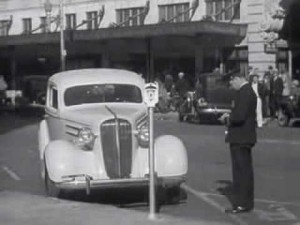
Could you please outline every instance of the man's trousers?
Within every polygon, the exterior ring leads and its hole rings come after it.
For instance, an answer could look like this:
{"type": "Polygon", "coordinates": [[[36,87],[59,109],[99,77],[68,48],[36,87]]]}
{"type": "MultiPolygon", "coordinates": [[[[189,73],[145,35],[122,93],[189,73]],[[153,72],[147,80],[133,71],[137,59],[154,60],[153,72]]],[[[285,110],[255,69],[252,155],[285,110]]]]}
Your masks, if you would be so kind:
{"type": "Polygon", "coordinates": [[[235,201],[234,202],[234,206],[241,206],[252,209],[254,206],[254,180],[252,160],[251,150],[254,144],[232,144],[231,142],[230,146],[232,165],[233,188],[235,201]]]}

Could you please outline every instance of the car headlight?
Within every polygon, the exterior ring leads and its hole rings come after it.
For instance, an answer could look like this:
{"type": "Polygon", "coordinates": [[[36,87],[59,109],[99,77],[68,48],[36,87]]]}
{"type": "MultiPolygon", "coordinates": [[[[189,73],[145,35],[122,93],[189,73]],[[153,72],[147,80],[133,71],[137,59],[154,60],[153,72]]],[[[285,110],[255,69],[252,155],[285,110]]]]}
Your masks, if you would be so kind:
{"type": "Polygon", "coordinates": [[[93,148],[95,139],[96,137],[90,128],[86,128],[86,127],[79,130],[78,137],[75,143],[83,149],[87,150],[91,150],[93,148]]]}
{"type": "Polygon", "coordinates": [[[208,105],[208,104],[204,98],[199,98],[197,104],[198,102],[198,106],[200,107],[204,107],[208,105]]]}
{"type": "Polygon", "coordinates": [[[145,148],[149,146],[149,129],[148,124],[144,124],[146,125],[141,126],[138,130],[137,136],[138,142],[140,146],[145,148]]]}

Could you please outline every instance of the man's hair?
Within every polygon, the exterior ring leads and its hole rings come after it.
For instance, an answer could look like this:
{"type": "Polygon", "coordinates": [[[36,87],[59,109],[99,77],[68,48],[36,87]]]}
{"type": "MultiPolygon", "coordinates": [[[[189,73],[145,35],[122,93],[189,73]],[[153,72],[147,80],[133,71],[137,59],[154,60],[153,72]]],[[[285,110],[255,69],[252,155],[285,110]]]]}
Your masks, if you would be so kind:
{"type": "Polygon", "coordinates": [[[271,70],[273,69],[273,66],[268,66],[268,69],[271,70]]]}

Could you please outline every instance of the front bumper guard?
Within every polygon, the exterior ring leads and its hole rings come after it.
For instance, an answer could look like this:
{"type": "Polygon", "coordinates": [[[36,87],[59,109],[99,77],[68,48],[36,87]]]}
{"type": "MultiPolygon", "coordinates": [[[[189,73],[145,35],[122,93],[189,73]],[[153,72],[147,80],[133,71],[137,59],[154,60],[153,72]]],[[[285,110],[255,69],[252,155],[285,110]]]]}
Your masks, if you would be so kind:
{"type": "MultiPolygon", "coordinates": [[[[64,181],[57,183],[56,182],[56,186],[61,189],[76,190],[80,190],[85,189],[86,194],[88,195],[91,193],[91,189],[112,188],[117,188],[136,187],[145,186],[149,185],[149,175],[142,178],[136,178],[114,179],[108,179],[94,180],[91,176],[84,174],[80,174],[78,175],[70,175],[62,177],[64,181]]],[[[185,176],[174,176],[170,177],[156,177],[156,185],[160,185],[166,187],[170,186],[179,185],[186,181],[185,176]]]]}

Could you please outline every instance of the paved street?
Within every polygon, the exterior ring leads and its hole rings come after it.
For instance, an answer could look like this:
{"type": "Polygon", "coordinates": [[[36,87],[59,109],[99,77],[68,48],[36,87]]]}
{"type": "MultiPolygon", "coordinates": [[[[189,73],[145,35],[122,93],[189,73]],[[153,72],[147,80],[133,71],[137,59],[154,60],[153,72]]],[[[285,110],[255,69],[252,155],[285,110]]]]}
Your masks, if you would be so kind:
{"type": "MultiPolygon", "coordinates": [[[[277,224],[300,225],[300,184],[299,179],[300,163],[300,132],[299,127],[279,128],[273,123],[259,131],[259,140],[253,152],[255,175],[255,209],[252,213],[235,216],[227,215],[223,213],[224,208],[230,205],[227,197],[230,190],[231,168],[228,148],[224,141],[224,127],[217,125],[203,125],[187,123],[179,123],[175,115],[162,116],[156,115],[155,128],[156,136],[163,134],[173,134],[181,138],[187,147],[189,162],[189,169],[187,182],[182,187],[188,194],[187,201],[174,205],[164,205],[159,215],[162,220],[158,223],[187,224],[267,224],[277,224]]],[[[144,224],[147,220],[148,207],[141,198],[130,203],[127,198],[119,201],[104,199],[99,195],[93,195],[92,199],[80,198],[71,201],[55,200],[44,197],[43,183],[39,177],[39,167],[37,145],[37,120],[33,118],[21,117],[13,117],[13,115],[1,115],[1,124],[0,147],[0,190],[0,199],[2,203],[0,209],[0,218],[6,218],[5,224],[16,224],[21,221],[29,221],[33,218],[38,219],[40,225],[43,217],[50,224],[95,224],[90,218],[84,223],[85,217],[99,216],[112,224],[118,224],[117,214],[121,219],[130,217],[135,224],[144,224]],[[53,210],[62,218],[65,213],[60,210],[73,210],[73,214],[68,214],[70,219],[55,220],[51,223],[49,219],[55,217],[53,210]],[[28,204],[33,206],[25,208],[32,217],[20,217],[21,210],[17,207],[23,207],[28,204]],[[74,223],[75,219],[71,219],[74,212],[79,212],[81,222],[74,223]],[[46,209],[51,209],[52,213],[48,215],[46,209]],[[33,215],[36,209],[37,214],[33,215]],[[16,220],[11,219],[15,216],[16,220]]],[[[126,193],[126,197],[132,195],[136,199],[136,193],[126,193]]]]}

